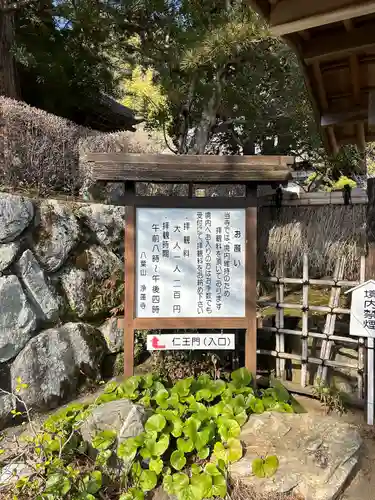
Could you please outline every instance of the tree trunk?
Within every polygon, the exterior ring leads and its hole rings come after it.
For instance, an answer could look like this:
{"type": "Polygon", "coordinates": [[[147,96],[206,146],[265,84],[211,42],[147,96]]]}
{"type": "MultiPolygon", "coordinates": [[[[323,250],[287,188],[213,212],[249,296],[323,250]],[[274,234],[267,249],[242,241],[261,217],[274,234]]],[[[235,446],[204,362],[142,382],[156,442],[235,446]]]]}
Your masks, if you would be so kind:
{"type": "Polygon", "coordinates": [[[1,6],[0,9],[0,94],[14,99],[20,99],[19,91],[19,87],[17,79],[16,67],[14,57],[12,53],[15,32],[14,29],[14,19],[15,13],[14,11],[6,12],[1,12],[1,6]]]}
{"type": "Polygon", "coordinates": [[[217,113],[221,103],[222,93],[226,78],[225,73],[225,68],[222,68],[217,71],[215,84],[212,95],[202,113],[202,117],[196,132],[194,144],[189,153],[192,154],[204,154],[207,145],[209,141],[212,130],[216,123],[217,119],[217,113]]]}

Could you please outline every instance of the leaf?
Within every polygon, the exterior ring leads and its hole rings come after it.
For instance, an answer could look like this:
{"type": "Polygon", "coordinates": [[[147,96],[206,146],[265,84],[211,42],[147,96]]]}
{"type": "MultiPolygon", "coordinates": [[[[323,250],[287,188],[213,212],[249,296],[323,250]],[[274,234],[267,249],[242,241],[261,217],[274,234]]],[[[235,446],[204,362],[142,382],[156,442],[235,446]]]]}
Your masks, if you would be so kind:
{"type": "Polygon", "coordinates": [[[137,438],[129,438],[124,441],[120,443],[117,449],[117,456],[122,459],[134,458],[137,452],[139,445],[139,444],[136,439],[137,438]]]}
{"type": "Polygon", "coordinates": [[[231,377],[233,384],[237,387],[241,387],[248,386],[252,379],[252,377],[251,373],[244,367],[232,372],[231,377]]]}
{"type": "Polygon", "coordinates": [[[264,406],[262,400],[261,400],[257,398],[253,398],[250,402],[250,405],[249,405],[251,409],[254,413],[260,414],[264,412],[264,406]]]}
{"type": "Polygon", "coordinates": [[[275,390],[276,396],[278,401],[281,402],[287,403],[290,399],[290,395],[288,391],[279,380],[278,380],[273,377],[271,377],[270,383],[271,387],[275,390]]]}
{"type": "Polygon", "coordinates": [[[160,458],[151,458],[149,464],[149,469],[153,471],[158,475],[162,472],[163,466],[163,460],[160,458]]]}
{"type": "Polygon", "coordinates": [[[115,442],[117,435],[115,431],[109,430],[106,430],[99,432],[94,438],[92,442],[92,446],[96,449],[102,451],[100,450],[105,450],[109,448],[115,442]]]}
{"type": "Polygon", "coordinates": [[[234,418],[241,427],[246,423],[248,419],[248,414],[247,416],[246,410],[243,410],[236,414],[235,414],[234,418]]]}
{"type": "Polygon", "coordinates": [[[192,476],[190,481],[192,490],[196,498],[207,498],[210,493],[212,485],[212,477],[205,472],[200,473],[202,474],[192,476]]]}
{"type": "Polygon", "coordinates": [[[105,386],[104,393],[106,394],[113,393],[118,387],[118,383],[114,382],[110,382],[105,386]]]}
{"type": "Polygon", "coordinates": [[[229,438],[227,442],[228,452],[228,459],[229,463],[233,463],[239,460],[242,456],[243,451],[242,446],[240,440],[233,438],[229,438]]]}
{"type": "Polygon", "coordinates": [[[210,390],[211,389],[205,388],[204,389],[200,389],[196,394],[196,400],[199,401],[204,400],[209,402],[209,401],[213,400],[213,396],[210,390]]]}
{"type": "Polygon", "coordinates": [[[158,391],[154,397],[155,400],[159,407],[160,406],[162,408],[168,408],[168,405],[167,400],[169,397],[169,393],[166,389],[162,389],[158,391]]]}
{"type": "Polygon", "coordinates": [[[212,486],[211,495],[214,497],[225,498],[227,494],[227,483],[225,478],[220,472],[219,475],[214,475],[213,478],[213,482],[212,486]]]}
{"type": "Polygon", "coordinates": [[[173,468],[179,471],[180,470],[186,465],[186,458],[184,454],[180,451],[179,450],[175,450],[171,455],[170,460],[170,462],[173,468]]]}
{"type": "Polygon", "coordinates": [[[252,470],[253,474],[259,478],[271,477],[275,474],[278,469],[279,465],[279,461],[276,456],[272,455],[265,458],[266,459],[258,458],[254,459],[252,463],[252,470]]]}
{"type": "Polygon", "coordinates": [[[154,378],[153,374],[147,374],[143,376],[141,380],[141,384],[144,388],[148,389],[152,387],[154,383],[154,378]]]}
{"type": "Polygon", "coordinates": [[[110,450],[102,450],[104,451],[100,451],[96,457],[95,464],[96,462],[97,465],[104,466],[107,464],[108,460],[111,456],[112,455],[112,451],[110,450]]]}
{"type": "Polygon", "coordinates": [[[143,458],[159,457],[165,453],[169,446],[169,436],[166,434],[162,434],[159,440],[152,438],[147,437],[144,443],[144,447],[141,450],[141,454],[143,458]]]}
{"type": "Polygon", "coordinates": [[[198,465],[194,463],[191,466],[191,470],[192,474],[200,474],[202,471],[202,467],[201,467],[198,465]]]}
{"type": "MultiPolygon", "coordinates": [[[[195,401],[190,407],[194,412],[194,416],[199,420],[203,422],[210,419],[211,415],[209,409],[203,404],[199,402],[195,401]]],[[[219,416],[220,412],[219,413],[214,416],[219,416]]]]}
{"type": "Polygon", "coordinates": [[[264,466],[263,468],[264,462],[262,458],[257,458],[253,460],[252,465],[252,472],[256,477],[260,478],[264,478],[265,477],[264,466]]]}
{"type": "Polygon", "coordinates": [[[216,465],[213,463],[207,463],[205,466],[205,472],[212,476],[221,475],[221,473],[218,469],[216,465]]]}
{"type": "Polygon", "coordinates": [[[166,434],[162,434],[158,441],[156,441],[154,446],[153,455],[159,457],[164,454],[167,449],[168,449],[170,440],[168,435],[166,434]]]}
{"type": "Polygon", "coordinates": [[[213,399],[221,394],[222,394],[226,387],[226,383],[222,380],[214,380],[216,381],[212,381],[209,386],[212,394],[213,399]]]}
{"type": "Polygon", "coordinates": [[[220,442],[217,442],[214,447],[214,456],[217,461],[222,460],[226,464],[232,463],[238,461],[242,456],[242,447],[241,442],[237,439],[233,438],[229,438],[227,443],[224,444],[220,442]]]}
{"type": "Polygon", "coordinates": [[[65,476],[61,484],[60,489],[61,494],[64,496],[69,492],[71,488],[71,484],[70,480],[66,477],[65,476]]]}
{"type": "Polygon", "coordinates": [[[267,477],[271,477],[275,474],[279,467],[279,461],[277,457],[278,456],[272,455],[271,456],[267,456],[265,460],[264,461],[264,466],[265,476],[267,477]]]}
{"type": "Polygon", "coordinates": [[[45,487],[45,492],[50,493],[62,494],[64,495],[69,492],[71,488],[71,484],[68,478],[62,474],[56,473],[49,476],[46,482],[45,487]]]}
{"type": "Polygon", "coordinates": [[[173,490],[177,493],[185,489],[189,486],[189,478],[186,474],[182,473],[176,473],[172,475],[173,486],[173,490]]]}
{"type": "Polygon", "coordinates": [[[136,391],[138,388],[141,380],[140,377],[136,376],[131,376],[122,383],[120,384],[119,389],[121,389],[125,395],[133,396],[136,391]]]}
{"type": "Polygon", "coordinates": [[[177,381],[171,391],[173,395],[174,394],[177,394],[179,398],[184,398],[188,396],[190,392],[190,388],[194,379],[191,377],[180,380],[178,381],[177,381]]]}
{"type": "Polygon", "coordinates": [[[220,402],[215,405],[211,407],[208,408],[208,412],[211,417],[216,418],[223,413],[223,408],[225,407],[225,403],[224,402],[220,402]]]}
{"type": "Polygon", "coordinates": [[[172,495],[174,492],[174,487],[172,475],[168,474],[163,477],[163,488],[168,494],[172,495]]]}
{"type": "Polygon", "coordinates": [[[85,488],[85,492],[91,494],[95,494],[101,489],[102,485],[102,474],[101,472],[96,470],[84,476],[83,481],[85,488]]]}
{"type": "Polygon", "coordinates": [[[194,448],[194,444],[192,440],[190,438],[186,439],[181,438],[177,439],[177,449],[183,453],[187,453],[192,452],[194,448]]]}
{"type": "Polygon", "coordinates": [[[166,420],[162,415],[158,414],[153,414],[147,421],[145,425],[145,430],[148,432],[159,432],[163,430],[166,424],[166,420]]]}
{"type": "Polygon", "coordinates": [[[150,470],[144,469],[143,469],[139,477],[139,485],[141,489],[145,492],[150,491],[155,488],[155,487],[157,483],[157,476],[155,472],[150,470]]]}
{"type": "Polygon", "coordinates": [[[203,460],[207,459],[210,453],[210,451],[209,447],[203,447],[205,448],[201,448],[198,452],[198,454],[197,454],[199,459],[203,460]]]}
{"type": "Polygon", "coordinates": [[[176,438],[180,437],[182,434],[183,428],[183,424],[182,420],[178,417],[174,417],[171,421],[172,428],[171,431],[172,436],[173,436],[176,438]]]}
{"type": "Polygon", "coordinates": [[[167,398],[166,402],[168,405],[169,406],[175,408],[178,406],[179,402],[179,398],[177,393],[172,393],[168,399],[167,398]]]}
{"type": "Polygon", "coordinates": [[[130,488],[127,492],[122,494],[119,498],[119,500],[144,500],[144,495],[143,491],[137,488],[130,488]]]}
{"type": "Polygon", "coordinates": [[[196,438],[197,432],[201,425],[201,422],[196,418],[192,416],[187,419],[184,425],[183,430],[184,434],[193,440],[193,442],[194,442],[196,438]]]}
{"type": "Polygon", "coordinates": [[[240,426],[236,420],[222,418],[219,423],[218,430],[220,436],[224,441],[228,441],[229,438],[235,438],[239,436],[241,431],[241,430],[240,426]]]}

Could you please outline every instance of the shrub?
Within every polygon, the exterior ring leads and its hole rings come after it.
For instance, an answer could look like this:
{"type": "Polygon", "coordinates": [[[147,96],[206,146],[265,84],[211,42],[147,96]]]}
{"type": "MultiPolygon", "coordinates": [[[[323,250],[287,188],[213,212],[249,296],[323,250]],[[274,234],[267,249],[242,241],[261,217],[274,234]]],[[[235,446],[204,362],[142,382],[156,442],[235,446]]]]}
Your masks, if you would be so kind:
{"type": "MultiPolygon", "coordinates": [[[[250,414],[268,411],[293,412],[293,400],[282,386],[255,392],[252,386],[252,377],[246,369],[242,368],[232,373],[229,383],[219,379],[214,380],[205,374],[180,380],[171,386],[152,374],[131,377],[120,383],[110,382],[93,406],[75,404],[61,410],[47,419],[41,430],[28,440],[27,463],[33,464],[36,472],[33,477],[20,479],[15,486],[17,499],[94,500],[98,498],[117,498],[121,500],[142,500],[145,493],[162,484],[165,491],[176,496],[180,500],[186,499],[197,500],[214,497],[225,498],[227,491],[227,465],[242,458],[242,445],[239,438],[241,428],[250,414]],[[79,430],[94,406],[125,398],[146,406],[149,412],[143,433],[119,443],[115,430],[101,431],[94,436],[91,445],[96,451],[96,459],[91,458],[79,430]]],[[[275,458],[270,457],[255,465],[258,475],[270,475],[278,468],[275,458]]]]}

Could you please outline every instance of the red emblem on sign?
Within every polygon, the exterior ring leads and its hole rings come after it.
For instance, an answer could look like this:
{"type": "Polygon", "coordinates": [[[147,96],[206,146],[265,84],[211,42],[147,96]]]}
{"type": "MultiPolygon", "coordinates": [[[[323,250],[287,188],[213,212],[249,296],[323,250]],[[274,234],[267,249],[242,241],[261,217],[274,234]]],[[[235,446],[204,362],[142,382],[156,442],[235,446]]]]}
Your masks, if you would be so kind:
{"type": "Polygon", "coordinates": [[[166,346],[164,345],[160,345],[159,343],[159,339],[157,337],[153,337],[152,340],[152,347],[155,349],[165,349],[166,346]]]}

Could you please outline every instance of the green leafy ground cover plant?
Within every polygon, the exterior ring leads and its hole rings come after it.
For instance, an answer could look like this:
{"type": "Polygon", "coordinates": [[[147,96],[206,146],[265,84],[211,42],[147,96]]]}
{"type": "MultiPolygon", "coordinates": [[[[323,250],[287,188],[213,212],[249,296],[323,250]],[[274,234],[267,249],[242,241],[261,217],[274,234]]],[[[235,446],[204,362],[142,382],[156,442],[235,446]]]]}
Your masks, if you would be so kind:
{"type": "MultiPolygon", "coordinates": [[[[242,445],[239,439],[241,428],[251,414],[267,411],[293,412],[293,400],[282,385],[258,391],[253,388],[251,375],[246,369],[242,368],[231,374],[231,381],[215,380],[204,374],[196,378],[191,377],[180,380],[171,386],[153,374],[131,377],[120,383],[114,382],[107,384],[103,393],[92,406],[80,404],[71,405],[48,418],[40,432],[29,438],[29,450],[36,472],[32,478],[22,479],[16,483],[17,493],[13,499],[58,500],[62,498],[72,500],[92,500],[98,498],[126,500],[142,500],[148,492],[161,484],[167,493],[175,495],[180,500],[199,500],[226,496],[228,465],[242,458],[242,445]],[[90,446],[96,450],[96,456],[93,460],[88,453],[88,445],[83,440],[79,430],[94,406],[125,398],[149,408],[150,414],[141,434],[119,443],[115,431],[107,430],[97,433],[90,446]]],[[[254,466],[256,470],[268,475],[272,468],[269,458],[254,466]]]]}

